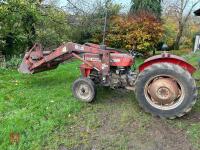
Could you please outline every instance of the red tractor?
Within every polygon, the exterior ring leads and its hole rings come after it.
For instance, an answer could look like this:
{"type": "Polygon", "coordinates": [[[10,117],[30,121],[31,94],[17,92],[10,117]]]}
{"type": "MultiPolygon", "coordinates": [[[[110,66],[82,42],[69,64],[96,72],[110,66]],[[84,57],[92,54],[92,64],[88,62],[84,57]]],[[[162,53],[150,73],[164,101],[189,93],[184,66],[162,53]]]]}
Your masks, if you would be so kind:
{"type": "Polygon", "coordinates": [[[154,56],[146,60],[138,69],[134,70],[131,69],[135,62],[134,54],[125,53],[114,49],[89,43],[82,45],[71,42],[64,44],[53,51],[43,51],[41,45],[35,44],[31,50],[27,52],[19,69],[20,72],[32,74],[56,68],[61,63],[72,58],[77,58],[83,62],[80,67],[82,77],[78,78],[73,84],[72,89],[73,95],[78,99],[84,102],[90,102],[95,99],[96,92],[95,85],[109,86],[114,89],[122,88],[135,91],[135,94],[140,106],[146,111],[156,116],[173,119],[173,118],[180,117],[188,113],[196,102],[198,93],[198,89],[192,75],[196,70],[193,66],[186,62],[183,58],[170,54],[166,53],[156,56],[154,56]]]}

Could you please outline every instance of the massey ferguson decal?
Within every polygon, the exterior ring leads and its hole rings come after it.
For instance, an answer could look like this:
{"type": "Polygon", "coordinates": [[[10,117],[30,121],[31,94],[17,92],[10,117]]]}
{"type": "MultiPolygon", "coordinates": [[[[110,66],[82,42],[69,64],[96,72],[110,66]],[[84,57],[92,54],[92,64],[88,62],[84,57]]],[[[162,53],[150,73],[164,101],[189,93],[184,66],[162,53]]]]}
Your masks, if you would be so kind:
{"type": "Polygon", "coordinates": [[[84,51],[84,46],[83,46],[76,44],[75,45],[75,49],[78,50],[84,51]]]}
{"type": "Polygon", "coordinates": [[[90,61],[96,62],[100,62],[102,61],[98,58],[92,58],[86,57],[85,60],[90,61]]]}
{"type": "Polygon", "coordinates": [[[111,62],[118,63],[116,62],[120,62],[120,59],[111,59],[111,62]]]}

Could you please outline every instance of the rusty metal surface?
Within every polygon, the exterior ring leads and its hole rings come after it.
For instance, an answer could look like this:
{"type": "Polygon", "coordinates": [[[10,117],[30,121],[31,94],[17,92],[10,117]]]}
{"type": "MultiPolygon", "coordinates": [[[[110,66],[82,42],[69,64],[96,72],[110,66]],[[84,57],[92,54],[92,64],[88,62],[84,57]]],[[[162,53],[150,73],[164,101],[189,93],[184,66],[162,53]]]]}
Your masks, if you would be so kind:
{"type": "Polygon", "coordinates": [[[89,75],[90,71],[91,70],[93,69],[97,70],[107,81],[110,70],[110,65],[125,66],[132,66],[133,62],[133,59],[131,55],[127,54],[121,54],[117,51],[113,50],[102,50],[99,45],[89,43],[89,44],[82,45],[70,42],[69,42],[58,47],[55,51],[49,52],[43,51],[42,47],[40,44],[36,44],[31,48],[29,52],[27,52],[19,69],[20,72],[25,73],[36,73],[48,70],[54,69],[61,63],[65,61],[74,57],[82,61],[86,65],[91,67],[91,68],[90,70],[86,67],[87,68],[82,68],[85,66],[81,66],[81,72],[84,73],[83,76],[89,75]],[[86,53],[99,55],[100,61],[95,61],[85,60],[81,55],[86,53]],[[119,62],[113,62],[110,60],[119,60],[119,62]],[[126,60],[128,61],[123,61],[126,60]]]}
{"type": "Polygon", "coordinates": [[[179,88],[177,84],[173,79],[167,78],[157,78],[159,79],[155,79],[147,88],[148,92],[152,99],[152,101],[154,101],[159,104],[164,104],[162,105],[170,104],[175,100],[177,99],[180,94],[180,92],[179,88]]]}

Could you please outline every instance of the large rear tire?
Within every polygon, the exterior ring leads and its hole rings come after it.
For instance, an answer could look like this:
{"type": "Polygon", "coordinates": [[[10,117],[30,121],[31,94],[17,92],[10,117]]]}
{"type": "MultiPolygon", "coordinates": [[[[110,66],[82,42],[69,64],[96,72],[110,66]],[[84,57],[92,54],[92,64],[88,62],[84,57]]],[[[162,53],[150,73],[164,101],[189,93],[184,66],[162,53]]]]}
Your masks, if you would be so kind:
{"type": "Polygon", "coordinates": [[[74,97],[75,97],[81,101],[83,102],[87,102],[88,103],[93,101],[95,97],[96,93],[95,85],[94,84],[92,80],[88,78],[86,78],[82,77],[74,81],[72,88],[72,90],[74,97]]]}
{"type": "Polygon", "coordinates": [[[191,110],[193,105],[196,103],[197,95],[197,89],[195,81],[192,77],[190,73],[179,66],[174,64],[168,63],[160,63],[158,64],[154,64],[147,68],[142,72],[139,75],[136,82],[136,87],[135,91],[137,100],[138,100],[139,104],[145,111],[162,118],[167,118],[172,119],[183,116],[191,110]]]}

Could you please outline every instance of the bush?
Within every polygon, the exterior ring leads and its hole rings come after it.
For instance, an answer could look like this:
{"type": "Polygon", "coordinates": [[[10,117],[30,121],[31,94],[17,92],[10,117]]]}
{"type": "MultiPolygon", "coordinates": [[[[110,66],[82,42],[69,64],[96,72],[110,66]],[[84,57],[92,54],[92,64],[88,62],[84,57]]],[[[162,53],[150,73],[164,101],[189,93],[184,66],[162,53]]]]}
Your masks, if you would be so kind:
{"type": "Polygon", "coordinates": [[[130,49],[134,49],[141,52],[146,53],[150,51],[155,49],[155,48],[159,42],[163,35],[163,30],[161,22],[158,20],[153,16],[149,14],[143,13],[138,14],[140,15],[126,17],[116,16],[112,19],[111,23],[111,27],[108,33],[106,40],[107,45],[118,48],[130,49]]]}
{"type": "Polygon", "coordinates": [[[39,4],[38,1],[28,0],[5,0],[4,3],[0,1],[0,19],[1,17],[0,26],[0,49],[7,58],[24,53],[26,49],[32,47],[33,44],[37,42],[42,44],[46,47],[47,46],[58,45],[63,42],[69,41],[70,33],[70,29],[69,24],[67,20],[69,15],[64,11],[52,5],[47,5],[39,4]]]}
{"type": "Polygon", "coordinates": [[[13,56],[10,60],[6,61],[6,68],[13,69],[17,69],[21,63],[22,61],[23,60],[19,57],[15,55],[16,56],[13,56]]]}

